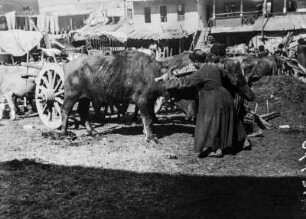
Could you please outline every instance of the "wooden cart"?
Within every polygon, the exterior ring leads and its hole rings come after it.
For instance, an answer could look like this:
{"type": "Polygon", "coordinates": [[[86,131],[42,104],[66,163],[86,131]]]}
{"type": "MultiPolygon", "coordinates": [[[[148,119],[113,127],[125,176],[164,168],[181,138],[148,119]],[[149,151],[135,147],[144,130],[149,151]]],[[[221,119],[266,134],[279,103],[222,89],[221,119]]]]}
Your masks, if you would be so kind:
{"type": "MultiPolygon", "coordinates": [[[[36,105],[39,116],[41,120],[48,128],[52,129],[56,129],[60,127],[62,120],[61,109],[63,104],[64,98],[64,72],[63,63],[52,63],[44,62],[43,66],[25,64],[30,67],[41,68],[39,74],[34,76],[36,84],[35,95],[36,105]]],[[[97,53],[104,55],[122,51],[126,48],[126,44],[127,38],[125,34],[114,32],[101,32],[103,33],[89,35],[86,41],[86,48],[90,48],[88,50],[89,55],[93,55],[97,53]]],[[[76,53],[75,49],[67,52],[76,53]]],[[[77,56],[71,56],[74,57],[79,57],[77,56]]]]}
{"type": "MultiPolygon", "coordinates": [[[[55,63],[45,62],[40,65],[37,63],[26,63],[22,63],[22,65],[32,68],[41,69],[37,75],[24,75],[27,77],[34,77],[36,85],[35,94],[35,100],[38,113],[41,120],[45,126],[51,129],[56,129],[60,127],[62,122],[61,108],[63,104],[64,98],[64,79],[65,75],[64,70],[64,63],[55,63]]],[[[87,44],[86,46],[91,49],[88,50],[89,55],[100,54],[106,55],[111,54],[122,51],[126,48],[126,38],[121,34],[101,33],[99,34],[94,34],[88,37],[87,44]],[[118,40],[119,36],[121,38],[118,40]]],[[[160,98],[156,101],[155,110],[156,113],[161,109],[164,102],[164,98],[160,98]]],[[[79,57],[76,55],[77,51],[72,49],[67,52],[75,53],[70,57],[79,57]]]]}
{"type": "MultiPolygon", "coordinates": [[[[64,68],[64,63],[59,62],[55,63],[44,62],[41,66],[31,63],[24,63],[26,66],[40,69],[39,74],[34,75],[36,84],[35,95],[36,105],[39,116],[44,125],[51,129],[58,129],[61,125],[62,119],[61,110],[64,99],[64,79],[65,75],[64,68]]],[[[98,53],[105,55],[107,54],[111,54],[125,50],[127,38],[123,34],[117,33],[99,33],[88,36],[86,48],[90,48],[88,51],[90,56],[91,55],[98,53]]],[[[170,100],[161,97],[156,101],[155,108],[155,113],[159,112],[162,108],[169,107],[174,107],[174,103],[170,100]]],[[[187,66],[173,72],[175,76],[179,77],[191,74],[195,69],[191,66],[187,66]]]]}

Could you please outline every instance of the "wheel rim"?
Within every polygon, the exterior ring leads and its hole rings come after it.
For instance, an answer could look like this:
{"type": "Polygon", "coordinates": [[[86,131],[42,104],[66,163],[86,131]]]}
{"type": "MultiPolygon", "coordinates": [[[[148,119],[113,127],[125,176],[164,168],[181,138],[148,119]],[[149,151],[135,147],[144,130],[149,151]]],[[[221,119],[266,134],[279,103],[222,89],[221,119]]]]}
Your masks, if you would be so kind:
{"type": "Polygon", "coordinates": [[[46,64],[40,73],[36,81],[36,93],[35,91],[36,103],[37,109],[41,120],[48,128],[55,129],[61,127],[61,108],[63,103],[64,95],[64,89],[63,70],[61,67],[54,64],[46,64]]]}

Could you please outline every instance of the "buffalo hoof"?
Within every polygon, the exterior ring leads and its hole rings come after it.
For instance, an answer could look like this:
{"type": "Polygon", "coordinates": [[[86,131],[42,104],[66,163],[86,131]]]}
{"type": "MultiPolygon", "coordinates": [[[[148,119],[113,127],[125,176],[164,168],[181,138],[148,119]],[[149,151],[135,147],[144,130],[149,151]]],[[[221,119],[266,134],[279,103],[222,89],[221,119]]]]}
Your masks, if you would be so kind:
{"type": "Polygon", "coordinates": [[[16,113],[13,109],[10,113],[10,120],[14,121],[15,119],[16,121],[16,116],[17,118],[16,113]]]}
{"type": "Polygon", "coordinates": [[[159,143],[158,139],[155,135],[151,135],[151,136],[146,137],[146,142],[151,142],[152,141],[157,144],[159,143]]]}
{"type": "Polygon", "coordinates": [[[99,135],[99,134],[96,130],[92,130],[87,132],[87,136],[89,136],[93,137],[97,135],[99,135]]]}

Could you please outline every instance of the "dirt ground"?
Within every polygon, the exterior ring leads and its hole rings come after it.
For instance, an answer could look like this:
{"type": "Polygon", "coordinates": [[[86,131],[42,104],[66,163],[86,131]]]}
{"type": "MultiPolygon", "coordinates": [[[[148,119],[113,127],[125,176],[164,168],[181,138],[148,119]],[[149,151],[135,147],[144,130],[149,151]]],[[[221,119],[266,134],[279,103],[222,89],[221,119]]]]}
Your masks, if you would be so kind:
{"type": "Polygon", "coordinates": [[[234,155],[226,155],[221,158],[198,158],[198,154],[193,151],[193,124],[186,121],[182,113],[158,114],[159,122],[153,129],[159,139],[159,144],[147,143],[144,138],[141,125],[137,124],[129,125],[132,109],[127,117],[120,119],[108,117],[105,124],[93,122],[97,135],[93,137],[87,136],[84,127],[69,126],[69,130],[76,134],[76,138],[70,138],[59,140],[52,138],[51,132],[42,123],[36,114],[27,118],[20,118],[16,121],[4,120],[0,121],[0,218],[209,218],[306,218],[306,198],[302,182],[306,176],[301,170],[306,166],[306,159],[298,162],[305,152],[301,147],[306,138],[305,102],[306,85],[286,77],[277,77],[273,78],[265,78],[253,86],[258,99],[252,106],[252,110],[258,102],[257,111],[262,114],[272,111],[282,112],[280,117],[271,120],[272,128],[263,130],[262,136],[251,138],[252,146],[251,150],[243,150],[234,155]],[[278,125],[289,125],[290,129],[281,129],[278,125]],[[268,99],[269,107],[265,106],[268,99]]]}
{"type": "Polygon", "coordinates": [[[185,121],[182,114],[158,115],[160,122],[153,127],[159,139],[159,144],[145,142],[141,125],[126,125],[126,119],[109,118],[107,124],[93,123],[98,135],[91,137],[87,136],[83,126],[76,130],[73,126],[69,129],[77,135],[76,139],[56,140],[42,135],[49,132],[37,116],[21,118],[16,121],[2,120],[0,124],[0,218],[303,218],[305,211],[302,182],[306,176],[300,171],[306,163],[297,161],[304,154],[301,145],[306,138],[304,129],[277,129],[263,130],[263,136],[251,138],[252,144],[251,150],[244,150],[235,155],[227,155],[222,158],[209,158],[199,159],[193,149],[193,125],[185,121]]]}

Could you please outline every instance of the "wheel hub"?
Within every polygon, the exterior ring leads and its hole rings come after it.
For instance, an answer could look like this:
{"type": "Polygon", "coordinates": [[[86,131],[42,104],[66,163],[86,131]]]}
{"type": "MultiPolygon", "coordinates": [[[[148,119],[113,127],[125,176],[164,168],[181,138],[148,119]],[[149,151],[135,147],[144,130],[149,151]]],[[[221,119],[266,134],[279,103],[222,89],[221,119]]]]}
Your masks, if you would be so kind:
{"type": "Polygon", "coordinates": [[[54,90],[52,89],[47,89],[45,94],[47,102],[54,102],[55,98],[54,90]]]}

